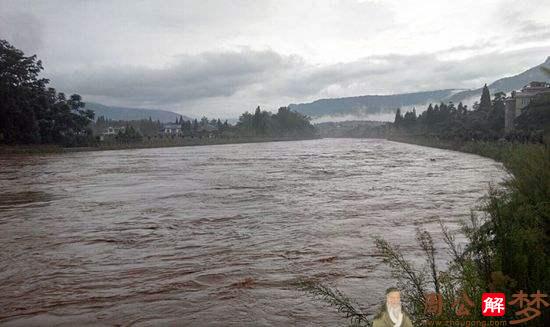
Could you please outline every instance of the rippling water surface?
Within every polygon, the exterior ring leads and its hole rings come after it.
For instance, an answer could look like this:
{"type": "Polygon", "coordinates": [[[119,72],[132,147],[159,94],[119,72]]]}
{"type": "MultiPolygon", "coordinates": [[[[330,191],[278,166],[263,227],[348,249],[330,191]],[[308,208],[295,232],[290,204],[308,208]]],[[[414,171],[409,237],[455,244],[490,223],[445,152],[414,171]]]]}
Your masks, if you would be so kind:
{"type": "Polygon", "coordinates": [[[376,308],[386,287],[393,285],[385,267],[373,251],[372,235],[381,235],[402,247],[410,259],[418,252],[413,233],[417,227],[428,229],[438,236],[438,216],[455,229],[459,220],[467,217],[478,199],[485,194],[489,182],[498,183],[505,175],[499,163],[478,156],[381,140],[355,139],[323,139],[308,141],[74,153],[31,157],[17,156],[0,158],[0,324],[20,326],[45,325],[115,325],[308,326],[330,326],[343,323],[336,312],[291,287],[290,283],[300,276],[316,277],[339,287],[368,310],[376,308]]]}

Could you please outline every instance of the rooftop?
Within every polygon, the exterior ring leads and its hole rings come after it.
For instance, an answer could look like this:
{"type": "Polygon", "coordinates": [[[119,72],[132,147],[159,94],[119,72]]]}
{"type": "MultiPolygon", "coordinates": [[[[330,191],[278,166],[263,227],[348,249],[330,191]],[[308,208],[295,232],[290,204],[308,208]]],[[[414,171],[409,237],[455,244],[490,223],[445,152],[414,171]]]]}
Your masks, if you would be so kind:
{"type": "Polygon", "coordinates": [[[543,93],[550,92],[550,83],[544,82],[533,81],[521,88],[521,91],[516,92],[512,92],[512,97],[531,97],[539,93],[543,93]]]}

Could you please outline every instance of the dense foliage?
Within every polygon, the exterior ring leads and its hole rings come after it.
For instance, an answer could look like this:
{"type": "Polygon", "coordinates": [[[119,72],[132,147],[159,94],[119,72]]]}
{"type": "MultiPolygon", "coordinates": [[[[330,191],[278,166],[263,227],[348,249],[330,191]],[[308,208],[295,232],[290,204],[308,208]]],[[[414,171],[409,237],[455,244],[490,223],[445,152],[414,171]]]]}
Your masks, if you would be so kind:
{"type": "Polygon", "coordinates": [[[480,102],[475,104],[471,110],[460,102],[456,107],[453,103],[441,103],[434,106],[430,104],[427,109],[418,117],[415,110],[403,114],[397,109],[393,127],[394,134],[417,136],[432,136],[445,139],[451,139],[461,141],[490,141],[502,139],[513,141],[526,141],[538,143],[543,142],[543,135],[550,133],[550,98],[540,96],[522,110],[522,114],[514,120],[515,130],[506,134],[504,129],[505,117],[505,94],[501,92],[495,94],[491,101],[488,87],[484,86],[480,102]]]}
{"type": "Polygon", "coordinates": [[[17,49],[4,40],[0,40],[0,143],[9,144],[58,144],[70,146],[87,144],[92,141],[92,133],[88,127],[94,115],[92,111],[84,109],[84,104],[76,93],[68,98],[62,93],[58,93],[52,88],[47,88],[48,80],[38,77],[43,68],[41,61],[34,56],[25,56],[21,50],[17,49]]]}
{"type": "Polygon", "coordinates": [[[158,121],[144,119],[135,121],[110,120],[100,116],[92,126],[95,134],[100,135],[109,128],[117,128],[118,133],[103,140],[109,143],[117,142],[128,143],[141,141],[172,140],[177,143],[185,140],[206,138],[211,139],[260,139],[267,140],[271,138],[307,138],[316,137],[317,131],[314,126],[310,124],[309,118],[285,107],[279,108],[277,115],[266,111],[261,111],[259,106],[253,115],[247,112],[241,115],[236,125],[229,124],[227,120],[223,122],[219,119],[210,119],[203,117],[199,120],[185,120],[181,117],[177,118],[175,122],[167,124],[163,124],[158,121]],[[129,138],[125,135],[131,130],[136,137],[129,138]],[[164,132],[165,128],[170,128],[171,132],[164,132]]]}
{"type": "Polygon", "coordinates": [[[460,103],[456,107],[453,103],[434,105],[430,104],[426,110],[417,117],[415,110],[406,112],[403,116],[398,108],[393,126],[397,128],[409,133],[420,134],[437,135],[449,138],[456,138],[466,140],[474,139],[479,140],[498,139],[502,134],[504,127],[504,113],[505,109],[504,104],[505,95],[502,93],[497,93],[492,103],[490,99],[489,91],[485,85],[482,95],[481,100],[479,104],[475,104],[473,110],[468,110],[467,106],[460,103]]]}
{"type": "Polygon", "coordinates": [[[310,122],[309,117],[305,116],[286,107],[280,107],[275,115],[267,111],[262,111],[258,106],[253,114],[246,112],[241,115],[237,124],[238,134],[245,136],[281,136],[304,137],[313,137],[316,133],[315,127],[310,122]]]}

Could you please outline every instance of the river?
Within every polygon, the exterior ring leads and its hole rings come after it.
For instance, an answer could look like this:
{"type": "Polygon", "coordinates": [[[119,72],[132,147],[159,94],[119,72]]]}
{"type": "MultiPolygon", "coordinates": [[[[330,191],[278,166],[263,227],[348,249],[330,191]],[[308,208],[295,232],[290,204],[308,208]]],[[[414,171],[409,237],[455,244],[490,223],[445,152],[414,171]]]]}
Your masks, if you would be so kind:
{"type": "Polygon", "coordinates": [[[441,263],[446,259],[437,221],[440,217],[453,231],[487,191],[489,183],[499,183],[506,175],[500,164],[479,156],[376,139],[321,139],[321,140],[71,153],[36,156],[0,156],[0,325],[13,326],[57,325],[64,326],[165,326],[332,326],[345,323],[334,309],[314,300],[290,285],[299,277],[314,277],[336,286],[358,302],[364,310],[374,311],[383,298],[384,290],[395,283],[388,275],[388,270],[374,251],[373,235],[380,235],[402,248],[408,258],[418,259],[419,250],[415,241],[415,229],[419,227],[433,232],[441,263]]]}

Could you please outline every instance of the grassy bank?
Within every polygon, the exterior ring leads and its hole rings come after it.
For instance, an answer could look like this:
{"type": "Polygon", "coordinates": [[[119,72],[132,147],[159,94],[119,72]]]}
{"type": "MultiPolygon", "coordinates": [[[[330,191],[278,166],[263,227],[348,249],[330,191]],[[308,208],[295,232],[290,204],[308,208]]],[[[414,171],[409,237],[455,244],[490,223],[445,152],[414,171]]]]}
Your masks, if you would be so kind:
{"type": "Polygon", "coordinates": [[[399,142],[431,147],[452,150],[467,153],[475,154],[490,158],[497,161],[505,163],[510,156],[512,154],[518,151],[522,151],[526,149],[543,149],[548,146],[540,144],[512,143],[511,142],[499,141],[492,142],[488,141],[457,141],[424,136],[392,136],[387,138],[389,140],[399,142]]]}
{"type": "MultiPolygon", "coordinates": [[[[520,323],[524,326],[550,326],[550,309],[541,307],[539,316],[531,315],[527,321],[519,321],[526,316],[518,313],[520,306],[507,305],[505,317],[483,317],[480,308],[482,294],[488,292],[505,293],[507,300],[522,291],[527,294],[526,300],[531,301],[536,291],[546,294],[550,291],[550,194],[550,146],[541,144],[524,144],[500,142],[455,142],[437,138],[409,137],[391,137],[389,140],[459,151],[485,156],[501,162],[511,174],[502,186],[490,187],[478,214],[473,212],[468,221],[464,221],[460,232],[469,242],[463,248],[454,242],[456,235],[452,233],[441,223],[443,240],[447,248],[435,248],[431,234],[421,229],[417,230],[418,249],[424,253],[425,265],[417,265],[405,259],[399,248],[379,237],[373,238],[378,254],[389,267],[402,295],[405,306],[416,327],[438,321],[462,322],[475,321],[489,323],[498,321],[508,324],[520,323]],[[427,294],[440,293],[443,310],[437,314],[425,309],[429,306],[427,294]],[[473,304],[467,315],[458,314],[457,307],[453,304],[458,298],[464,301],[465,295],[473,304]],[[437,251],[445,251],[449,257],[446,270],[438,266],[435,259],[437,251]]],[[[365,312],[343,293],[314,279],[306,278],[298,286],[316,298],[324,300],[333,306],[355,326],[372,326],[372,316],[377,312],[365,312]]]]}
{"type": "Polygon", "coordinates": [[[194,146],[215,145],[252,143],[273,142],[295,141],[317,139],[315,138],[302,138],[280,137],[278,138],[224,138],[180,139],[170,140],[172,139],[145,141],[130,143],[104,143],[97,146],[85,147],[70,147],[66,148],[55,145],[36,145],[0,146],[0,154],[8,155],[21,154],[39,154],[58,153],[71,152],[94,151],[122,150],[127,149],[141,149],[154,148],[173,147],[194,146]]]}
{"type": "Polygon", "coordinates": [[[64,153],[64,148],[60,146],[56,145],[18,145],[16,146],[0,145],[0,155],[12,155],[23,154],[27,155],[38,154],[60,153],[64,153]]]}

